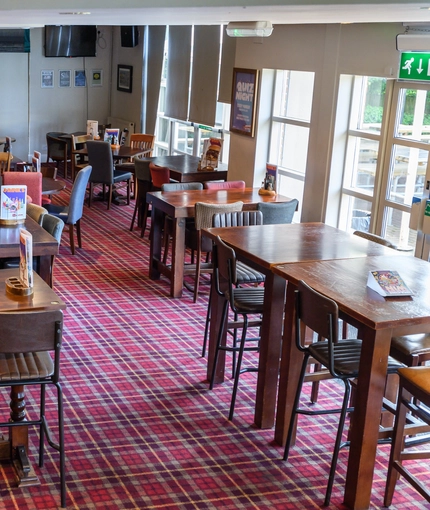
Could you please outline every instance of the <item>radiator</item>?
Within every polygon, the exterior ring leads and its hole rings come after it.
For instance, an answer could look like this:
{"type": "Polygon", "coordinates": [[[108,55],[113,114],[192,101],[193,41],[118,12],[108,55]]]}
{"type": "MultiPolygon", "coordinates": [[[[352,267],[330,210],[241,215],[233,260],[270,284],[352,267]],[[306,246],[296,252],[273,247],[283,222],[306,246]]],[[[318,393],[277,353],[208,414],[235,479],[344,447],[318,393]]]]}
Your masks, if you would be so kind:
{"type": "Polygon", "coordinates": [[[129,121],[115,117],[108,117],[108,124],[110,124],[112,128],[116,128],[120,129],[121,133],[121,137],[124,135],[122,134],[126,128],[128,131],[125,142],[125,145],[129,145],[129,135],[135,132],[135,126],[134,122],[129,121]]]}

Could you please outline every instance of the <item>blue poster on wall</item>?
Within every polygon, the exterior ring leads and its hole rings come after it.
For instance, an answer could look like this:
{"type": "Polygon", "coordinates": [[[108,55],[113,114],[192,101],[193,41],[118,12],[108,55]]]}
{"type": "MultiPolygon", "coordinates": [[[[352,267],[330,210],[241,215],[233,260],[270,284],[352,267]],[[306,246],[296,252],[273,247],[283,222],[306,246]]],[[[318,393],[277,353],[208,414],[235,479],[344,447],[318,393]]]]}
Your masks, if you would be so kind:
{"type": "Polygon", "coordinates": [[[231,131],[250,136],[254,136],[254,129],[255,109],[257,90],[257,84],[258,74],[257,70],[239,69],[235,68],[233,75],[232,106],[230,129],[231,131]]]}

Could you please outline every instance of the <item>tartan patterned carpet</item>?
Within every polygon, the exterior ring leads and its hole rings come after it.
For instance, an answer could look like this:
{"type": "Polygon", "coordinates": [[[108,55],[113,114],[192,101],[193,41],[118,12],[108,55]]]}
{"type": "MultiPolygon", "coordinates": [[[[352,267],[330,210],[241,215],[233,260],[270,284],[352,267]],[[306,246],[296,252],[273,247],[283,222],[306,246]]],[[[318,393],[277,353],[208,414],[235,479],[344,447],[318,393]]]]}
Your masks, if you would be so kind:
{"type": "MultiPolygon", "coordinates": [[[[139,230],[129,231],[133,206],[113,206],[108,212],[104,203],[95,202],[90,210],[86,206],[82,222],[83,249],[71,256],[66,228],[55,269],[55,290],[67,303],[62,360],[62,378],[65,397],[67,493],[68,509],[85,509],[313,509],[322,507],[335,432],[336,417],[301,418],[297,442],[287,463],[282,461],[283,449],[273,443],[273,430],[257,430],[252,425],[256,374],[244,374],[241,378],[234,422],[227,421],[232,385],[231,379],[210,391],[205,380],[206,362],[201,353],[207,298],[205,294],[193,305],[191,293],[185,290],[183,299],[168,298],[168,280],[151,281],[148,277],[149,242],[147,236],[141,240],[139,230]]],[[[0,466],[0,509],[53,509],[59,507],[58,455],[47,448],[44,468],[37,467],[37,429],[30,429],[30,458],[41,482],[40,486],[21,489],[15,486],[12,469],[7,463],[0,466]]],[[[381,508],[385,483],[388,447],[380,446],[374,478],[371,508],[381,508]]],[[[400,480],[392,509],[425,508],[420,496],[400,480]]],[[[346,449],[341,454],[330,508],[343,509],[343,490],[348,454],[346,449]]],[[[31,415],[35,403],[30,390],[27,394],[27,409],[31,415]]],[[[337,394],[335,387],[322,392],[321,401],[337,394]]],[[[55,411],[54,400],[48,400],[48,416],[55,411]]],[[[429,474],[426,462],[419,468],[425,479],[429,474]]],[[[67,199],[67,191],[56,198],[57,203],[67,199]]],[[[5,393],[3,411],[7,413],[8,397],[5,393]]],[[[56,432],[55,414],[50,423],[56,432]]]]}

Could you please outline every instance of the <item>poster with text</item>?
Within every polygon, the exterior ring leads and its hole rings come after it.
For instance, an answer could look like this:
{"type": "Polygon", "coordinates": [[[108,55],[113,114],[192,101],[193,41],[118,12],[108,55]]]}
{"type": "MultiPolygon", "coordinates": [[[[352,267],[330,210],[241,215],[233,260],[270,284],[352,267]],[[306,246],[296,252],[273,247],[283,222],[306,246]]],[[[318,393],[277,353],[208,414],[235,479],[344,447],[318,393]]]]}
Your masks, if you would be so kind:
{"type": "Polygon", "coordinates": [[[258,71],[250,69],[241,69],[235,68],[233,72],[232,107],[230,127],[230,131],[249,136],[254,136],[255,110],[258,82],[258,71]]]}

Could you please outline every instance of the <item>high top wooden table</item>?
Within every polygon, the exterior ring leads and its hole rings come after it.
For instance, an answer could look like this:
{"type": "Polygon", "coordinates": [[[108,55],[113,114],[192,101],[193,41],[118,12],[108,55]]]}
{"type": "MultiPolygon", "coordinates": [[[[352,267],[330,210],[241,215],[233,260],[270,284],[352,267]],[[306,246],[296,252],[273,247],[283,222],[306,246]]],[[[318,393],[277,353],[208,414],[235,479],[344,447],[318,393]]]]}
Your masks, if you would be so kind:
{"type": "Polygon", "coordinates": [[[152,234],[150,248],[150,270],[149,274],[151,279],[159,279],[160,274],[167,276],[171,283],[170,293],[171,297],[182,297],[184,271],[185,241],[185,219],[194,217],[195,203],[200,202],[222,204],[228,204],[240,201],[244,202],[243,209],[255,209],[258,202],[287,202],[292,199],[281,195],[271,196],[258,195],[258,189],[246,188],[247,189],[203,190],[160,192],[147,193],[147,202],[152,205],[152,234]],[[162,241],[162,230],[164,223],[164,214],[169,215],[173,219],[172,262],[170,266],[162,263],[161,255],[162,241]]]}
{"type": "MultiPolygon", "coordinates": [[[[12,296],[6,293],[5,286],[5,279],[12,277],[17,277],[19,273],[17,269],[9,269],[5,270],[0,270],[0,312],[26,312],[46,310],[64,310],[67,306],[37,274],[34,275],[34,288],[33,295],[29,297],[12,296]]],[[[27,453],[28,451],[28,427],[15,426],[10,428],[10,435],[8,439],[0,437],[0,460],[9,460],[14,461],[19,486],[37,485],[39,482],[34,470],[30,467],[30,473],[24,473],[17,458],[17,446],[24,446],[27,453]]],[[[25,422],[25,386],[12,386],[10,395],[11,421],[25,422]]]]}
{"type": "Polygon", "coordinates": [[[39,257],[39,267],[38,272],[41,277],[46,283],[50,284],[51,266],[51,256],[58,254],[59,248],[58,241],[32,219],[27,216],[25,223],[14,226],[6,226],[0,225],[0,258],[10,258],[19,257],[20,241],[19,239],[20,229],[24,228],[32,234],[33,238],[33,256],[39,257]]]}
{"type": "Polygon", "coordinates": [[[378,433],[386,375],[387,362],[392,336],[430,332],[430,263],[417,258],[396,256],[372,256],[360,258],[286,264],[273,268],[274,274],[288,281],[286,302],[275,438],[280,445],[285,443],[302,357],[294,343],[294,291],[299,280],[303,280],[317,291],[336,301],[339,307],[340,316],[350,324],[358,328],[358,336],[363,342],[355,405],[350,432],[351,443],[345,489],[344,503],[351,509],[365,509],[369,507],[377,445],[378,433]],[[368,274],[372,270],[397,270],[414,294],[410,297],[384,298],[366,286],[368,274]]]}
{"type": "MultiPolygon", "coordinates": [[[[261,335],[254,422],[258,428],[271,428],[274,423],[282,334],[282,326],[286,281],[284,275],[273,272],[273,268],[283,262],[298,263],[306,261],[338,259],[363,258],[377,254],[396,255],[396,251],[368,241],[322,223],[299,223],[291,224],[206,229],[204,234],[214,239],[218,236],[235,250],[237,258],[266,275],[264,308],[261,335]]],[[[212,373],[214,355],[222,307],[222,299],[212,288],[211,303],[211,319],[207,373],[208,380],[212,373]]],[[[225,352],[220,352],[215,381],[221,383],[224,378],[225,352]]]]}

